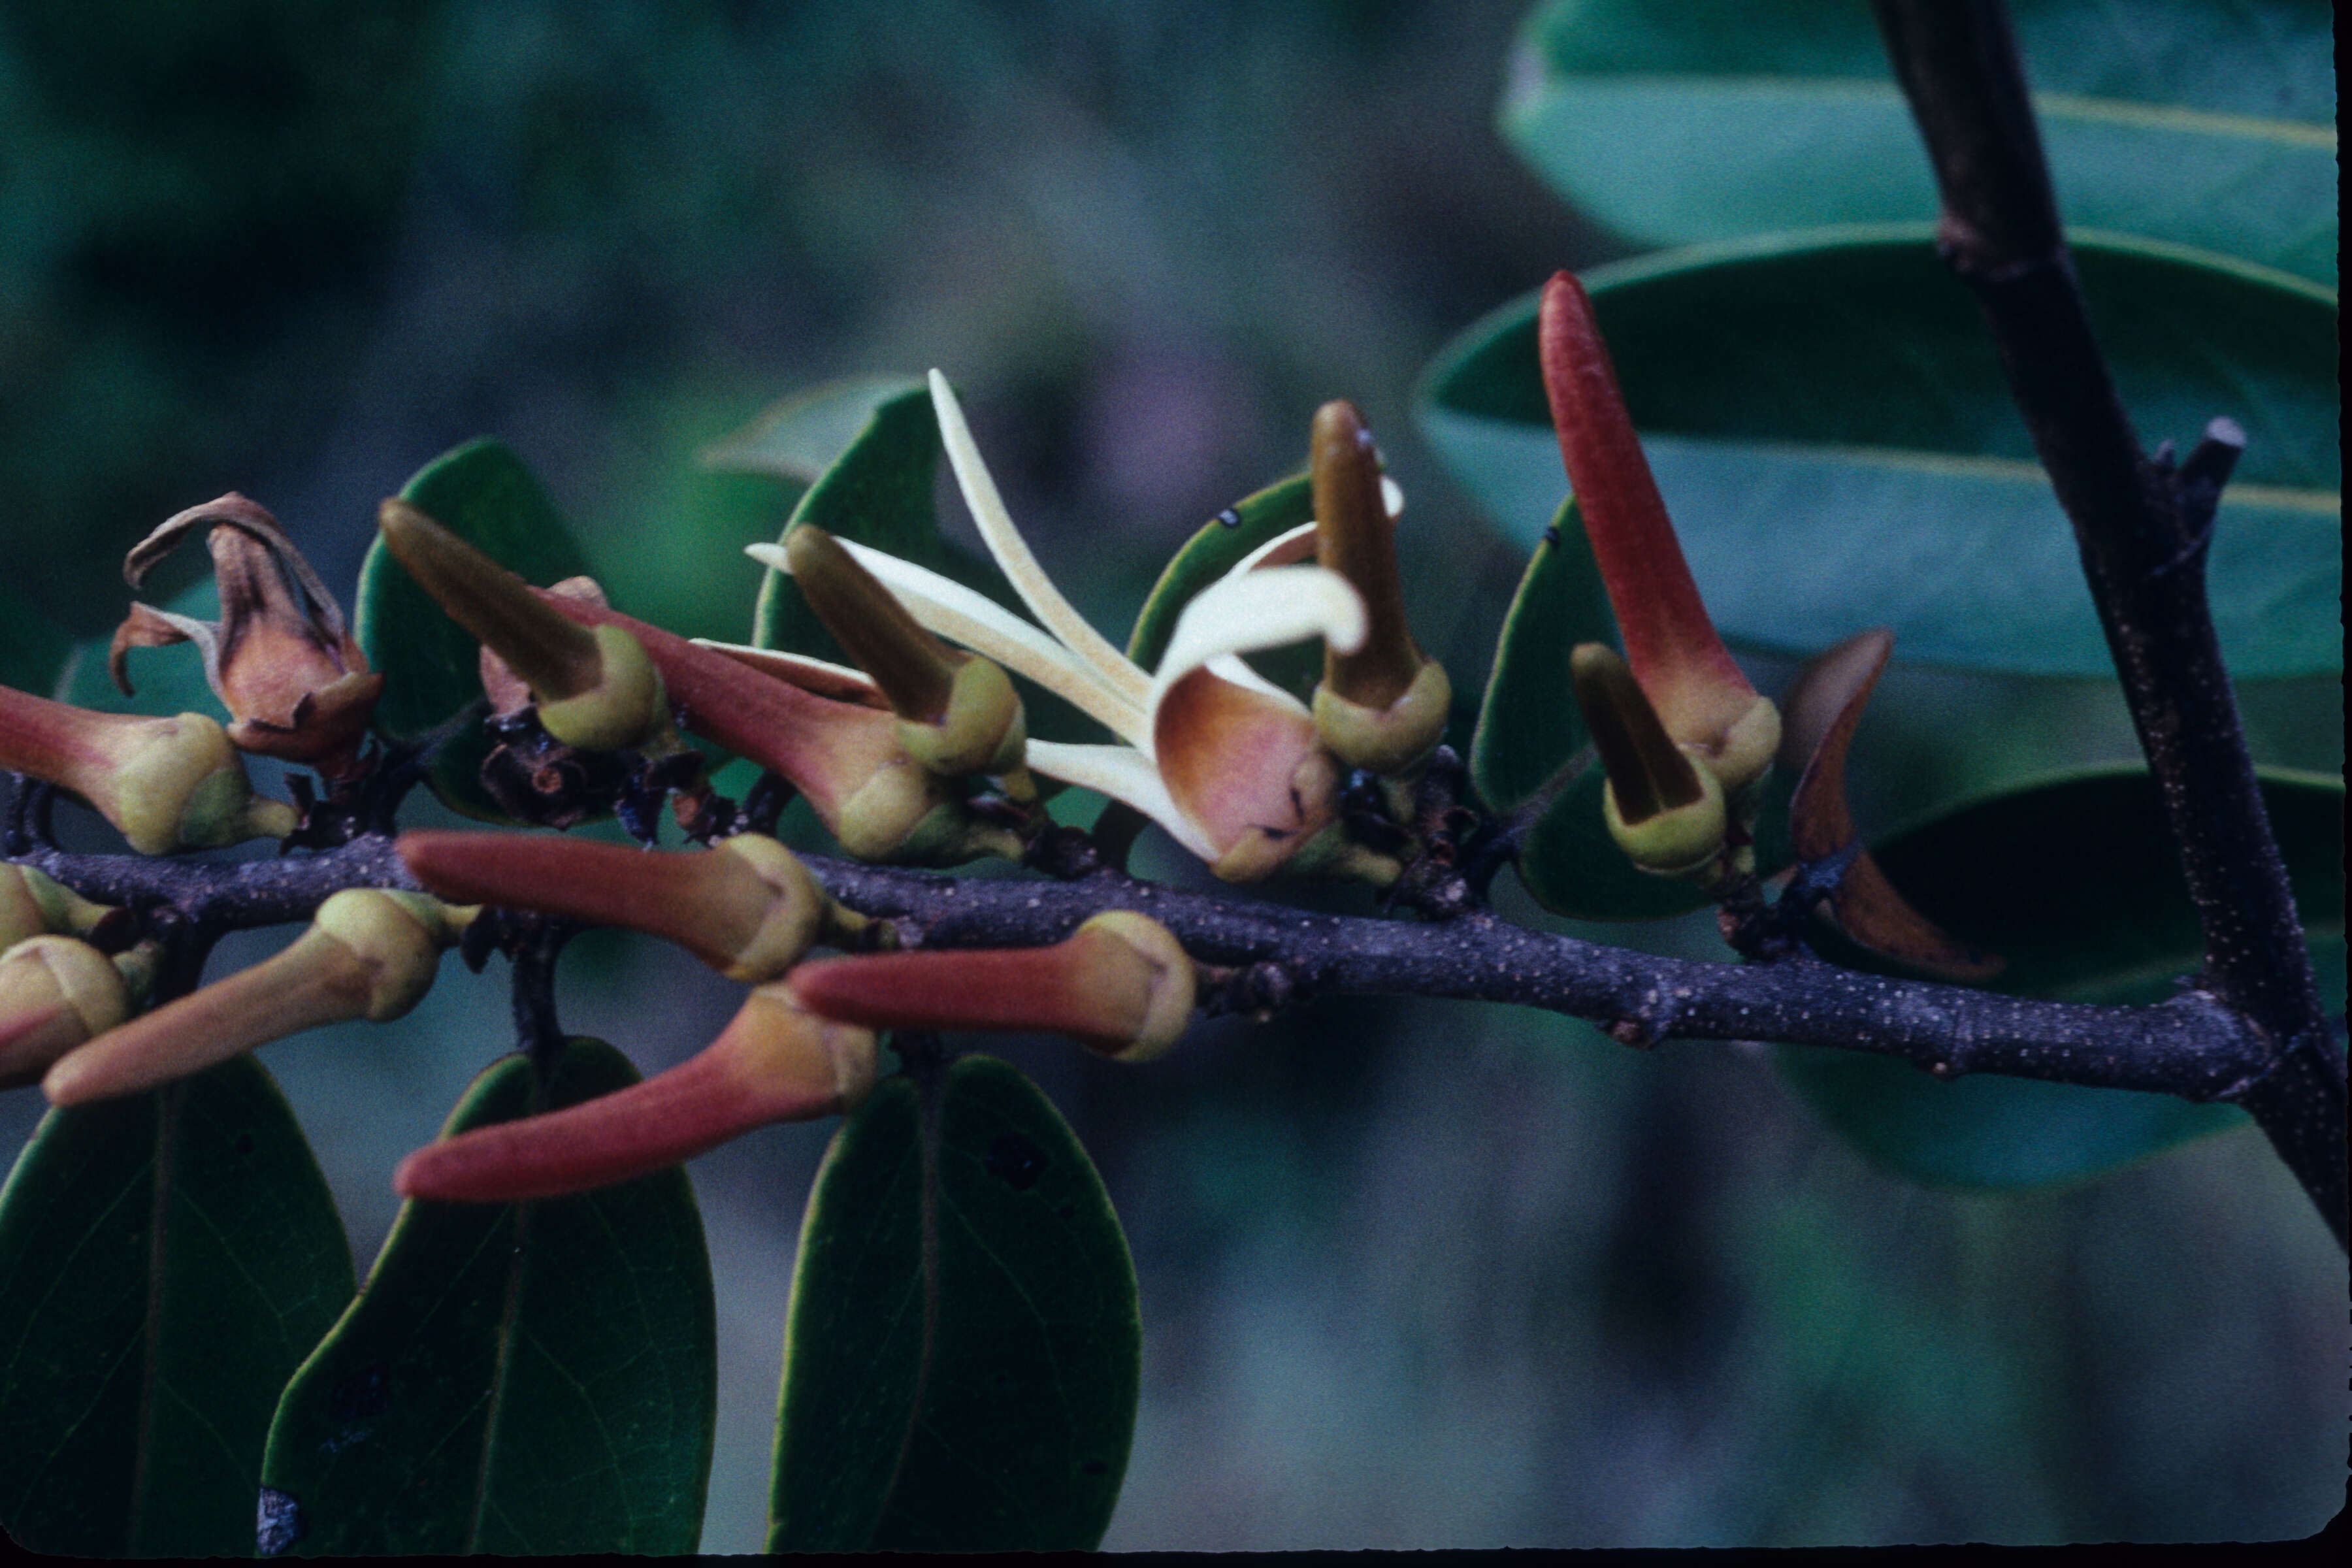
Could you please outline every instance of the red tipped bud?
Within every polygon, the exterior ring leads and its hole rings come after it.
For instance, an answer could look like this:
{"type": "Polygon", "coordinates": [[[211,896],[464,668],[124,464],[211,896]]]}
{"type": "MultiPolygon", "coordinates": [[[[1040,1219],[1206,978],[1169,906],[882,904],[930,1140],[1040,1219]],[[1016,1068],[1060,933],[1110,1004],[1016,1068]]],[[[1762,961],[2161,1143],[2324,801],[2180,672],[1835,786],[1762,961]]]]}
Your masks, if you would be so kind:
{"type": "Polygon", "coordinates": [[[294,831],[299,819],[291,806],[254,795],[238,753],[216,721],[189,712],[168,719],[96,713],[0,687],[0,766],[50,782],[81,797],[122,833],[133,850],[149,856],[221,847],[257,837],[283,837],[294,831]]]}
{"type": "Polygon", "coordinates": [[[810,1007],[830,1016],[879,1029],[1047,1031],[1069,1035],[1096,1053],[1134,1062],[1160,1055],[1181,1035],[1194,1007],[1196,980],[1192,963],[1163,926],[1132,911],[1111,911],[1091,918],[1062,943],[1034,949],[925,951],[819,961],[796,971],[793,984],[810,1007]]]}
{"type": "Polygon", "coordinates": [[[416,1151],[402,1163],[394,1182],[404,1197],[438,1201],[514,1202],[593,1190],[672,1166],[762,1125],[843,1113],[862,1101],[876,1081],[877,1043],[870,1031],[821,1018],[804,1008],[787,984],[756,989],[717,1041],[687,1062],[630,1088],[545,1115],[479,1128],[416,1151]]]}

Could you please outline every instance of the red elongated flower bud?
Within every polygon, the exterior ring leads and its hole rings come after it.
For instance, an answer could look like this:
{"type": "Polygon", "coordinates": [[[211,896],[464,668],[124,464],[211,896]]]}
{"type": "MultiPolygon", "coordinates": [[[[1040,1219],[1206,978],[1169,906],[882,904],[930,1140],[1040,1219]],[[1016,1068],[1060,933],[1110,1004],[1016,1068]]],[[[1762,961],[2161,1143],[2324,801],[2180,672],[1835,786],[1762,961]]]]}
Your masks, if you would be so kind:
{"type": "Polygon", "coordinates": [[[669,734],[669,716],[661,677],[637,640],[621,629],[588,628],[550,610],[542,597],[516,575],[413,506],[394,497],[379,507],[379,529],[388,550],[454,620],[501,659],[538,699],[540,722],[556,741],[585,750],[619,751],[658,745],[669,734]]]}
{"type": "Polygon", "coordinates": [[[104,1033],[60,1058],[43,1079],[50,1101],[63,1107],[151,1089],[307,1027],[361,1018],[380,1022],[400,1017],[412,1008],[432,984],[441,950],[455,940],[459,922],[433,900],[419,895],[372,889],[338,891],[320,905],[311,927],[285,950],[261,963],[104,1033]]]}
{"type": "MultiPolygon", "coordinates": [[[[1810,663],[1787,696],[1790,721],[1782,761],[1802,770],[1789,808],[1792,847],[1801,864],[1814,864],[1838,854],[1857,838],[1845,793],[1845,760],[1863,710],[1891,655],[1892,635],[1875,628],[1845,639],[1810,663]]],[[[2004,967],[2004,961],[1952,937],[1910,906],[1865,850],[1859,850],[1843,874],[1829,901],[1839,926],[1857,943],[1954,981],[1989,978],[2004,967]]]]}
{"type": "Polygon", "coordinates": [[[888,710],[827,699],[714,648],[707,647],[602,606],[541,594],[558,613],[586,626],[622,626],[635,637],[657,666],[684,727],[788,779],[805,795],[828,830],[857,858],[918,864],[954,864],[982,854],[1020,855],[1018,837],[973,822],[934,776],[907,755],[898,739],[898,721],[888,710]]]}
{"type": "Polygon", "coordinates": [[[1366,636],[1352,651],[1326,644],[1325,676],[1315,695],[1314,716],[1323,742],[1347,764],[1390,775],[1417,769],[1441,740],[1451,709],[1450,683],[1442,666],[1417,648],[1407,624],[1394,545],[1395,521],[1388,512],[1378,458],[1370,433],[1352,404],[1336,400],[1318,408],[1312,426],[1310,457],[1318,563],[1342,576],[1356,591],[1365,609],[1366,636]]]}
{"type": "Polygon", "coordinates": [[[397,848],[405,865],[428,889],[448,900],[541,912],[641,931],[677,943],[734,981],[755,984],[779,979],[827,929],[846,930],[859,919],[835,906],[805,867],[775,839],[756,834],[739,835],[701,852],[659,853],[560,837],[479,832],[419,831],[402,835],[397,848]]]}
{"type": "Polygon", "coordinates": [[[1777,710],[1758,694],[1726,650],[1697,592],[1632,422],[1588,297],[1577,278],[1563,270],[1546,285],[1539,315],[1538,340],[1545,384],[1564,461],[1634,676],[1676,742],[1700,747],[1728,794],[1738,796],[1769,764],[1779,736],[1777,710]]]}
{"type": "Polygon", "coordinates": [[[1194,1007],[1196,983],[1193,963],[1163,926],[1132,911],[1109,911],[1092,918],[1061,943],[1033,949],[934,950],[818,961],[795,971],[793,986],[812,1010],[877,1029],[1046,1031],[1068,1035],[1098,1054],[1130,1061],[1147,1060],[1167,1050],[1183,1032],[1194,1007]]]}
{"type": "Polygon", "coordinates": [[[875,1081],[877,1044],[870,1031],[821,1018],[804,1008],[786,983],[756,989],[716,1042],[689,1060],[634,1086],[548,1114],[476,1129],[414,1152],[394,1175],[394,1188],[403,1197],[437,1201],[517,1202],[605,1187],[674,1165],[765,1124],[843,1113],[863,1101],[875,1081]]]}
{"type": "Polygon", "coordinates": [[[254,795],[240,758],[219,723],[202,714],[152,718],[96,713],[0,686],[0,766],[45,780],[78,795],[112,824],[141,855],[167,855],[184,849],[218,847],[257,837],[285,837],[299,825],[291,806],[254,795]]]}
{"type": "Polygon", "coordinates": [[[127,555],[123,574],[133,588],[196,528],[205,527],[223,611],[219,622],[206,622],[135,604],[112,637],[108,667],[125,695],[133,693],[124,664],[129,648],[194,641],[202,651],[207,681],[234,718],[227,737],[241,750],[316,767],[331,779],[355,770],[368,721],[383,685],[383,675],[372,672],[334,598],[268,510],[233,491],[168,519],[127,555]]]}

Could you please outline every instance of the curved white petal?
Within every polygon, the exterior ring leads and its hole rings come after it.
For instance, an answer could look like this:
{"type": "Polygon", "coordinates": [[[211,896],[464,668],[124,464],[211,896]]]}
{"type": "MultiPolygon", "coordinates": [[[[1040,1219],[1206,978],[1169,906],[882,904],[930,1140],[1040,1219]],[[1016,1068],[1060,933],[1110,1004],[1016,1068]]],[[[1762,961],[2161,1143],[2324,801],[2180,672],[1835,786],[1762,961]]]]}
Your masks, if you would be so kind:
{"type": "MultiPolygon", "coordinates": [[[[1146,712],[1108,686],[1075,656],[1044,632],[973,591],[911,563],[845,539],[838,542],[894,594],[925,628],[987,657],[1064,698],[1126,740],[1149,742],[1146,712]]],[[[780,571],[788,571],[781,547],[761,542],[745,547],[748,555],[780,571]]]]}
{"type": "Polygon", "coordinates": [[[1317,566],[1271,567],[1218,580],[1189,604],[1180,616],[1154,680],[1152,697],[1155,709],[1162,692],[1182,677],[1223,655],[1262,650],[1319,636],[1343,653],[1360,647],[1368,628],[1360,595],[1337,574],[1317,566]]]}
{"type": "Polygon", "coordinates": [[[1392,520],[1400,517],[1404,505],[1404,497],[1401,489],[1391,478],[1382,474],[1381,483],[1383,505],[1387,514],[1392,520]]]}
{"type": "Polygon", "coordinates": [[[831,700],[855,702],[868,707],[887,708],[887,700],[865,671],[806,656],[702,638],[693,638],[694,645],[727,655],[751,668],[831,700]]]}
{"type": "Polygon", "coordinates": [[[1225,575],[1231,577],[1275,565],[1291,564],[1311,560],[1315,552],[1317,523],[1311,521],[1280,533],[1251,552],[1234,565],[1225,575]]]}
{"type": "Polygon", "coordinates": [[[1026,743],[1026,760],[1033,771],[1110,796],[1143,812],[1168,831],[1190,853],[1213,864],[1219,857],[1203,834],[1175,805],[1154,764],[1133,747],[1050,742],[1033,739],[1026,743]]]}
{"type": "Polygon", "coordinates": [[[1260,675],[1235,654],[1221,654],[1208,660],[1202,668],[1227,681],[1259,692],[1294,706],[1299,706],[1296,698],[1260,675]]]}
{"type": "Polygon", "coordinates": [[[1149,700],[1150,679],[1086,621],[1052,584],[1019,534],[976,447],[954,395],[943,375],[935,368],[929,373],[929,383],[943,442],[964,499],[989,549],[1037,620],[1123,699],[1140,707],[1149,700]]]}

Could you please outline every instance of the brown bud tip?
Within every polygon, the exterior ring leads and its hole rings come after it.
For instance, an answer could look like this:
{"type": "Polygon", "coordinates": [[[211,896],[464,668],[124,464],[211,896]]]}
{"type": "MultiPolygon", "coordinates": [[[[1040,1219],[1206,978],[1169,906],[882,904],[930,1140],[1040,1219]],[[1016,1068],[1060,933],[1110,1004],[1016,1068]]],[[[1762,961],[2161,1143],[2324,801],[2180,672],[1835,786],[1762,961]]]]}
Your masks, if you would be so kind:
{"type": "Polygon", "coordinates": [[[804,522],[789,530],[782,543],[788,571],[819,619],[879,688],[899,718],[937,725],[946,715],[956,667],[961,660],[914,619],[902,604],[827,531],[804,522]]]}
{"type": "Polygon", "coordinates": [[[1359,592],[1367,616],[1367,636],[1358,651],[1343,654],[1327,646],[1325,684],[1344,699],[1367,709],[1384,710],[1402,697],[1419,674],[1423,661],[1407,626],[1394,547],[1394,524],[1384,503],[1378,452],[1370,433],[1353,405],[1343,400],[1325,404],[1315,416],[1310,437],[1310,472],[1316,514],[1318,563],[1339,574],[1359,592]]]}

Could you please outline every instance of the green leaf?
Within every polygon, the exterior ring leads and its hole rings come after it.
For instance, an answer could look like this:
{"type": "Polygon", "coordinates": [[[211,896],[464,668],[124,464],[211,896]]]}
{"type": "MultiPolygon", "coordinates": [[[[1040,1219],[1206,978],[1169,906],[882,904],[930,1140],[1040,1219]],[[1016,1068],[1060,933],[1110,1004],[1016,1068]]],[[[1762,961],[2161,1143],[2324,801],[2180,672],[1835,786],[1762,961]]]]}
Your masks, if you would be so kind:
{"type": "MultiPolygon", "coordinates": [[[[477,640],[447,617],[378,540],[364,557],[356,596],[355,633],[371,665],[387,677],[374,716],[374,729],[388,739],[408,740],[451,720],[481,696],[477,640]]],[[[588,565],[555,504],[535,475],[503,444],[484,437],[460,446],[426,465],[403,487],[401,497],[534,585],[544,585],[589,572],[588,565]]],[[[475,726],[446,745],[427,779],[436,795],[457,812],[488,822],[510,821],[479,784],[478,769],[490,746],[487,735],[475,726]]]]}
{"type": "Polygon", "coordinates": [[[1195,533],[1169,561],[1137,617],[1126,648],[1128,658],[1148,672],[1156,668],[1184,606],[1202,591],[1226,574],[1250,553],[1282,533],[1313,521],[1311,477],[1301,472],[1267,486],[1229,507],[1195,533]]]}
{"type": "MultiPolygon", "coordinates": [[[[1633,413],[1703,595],[1724,635],[1750,646],[1807,656],[1874,624],[1892,628],[1903,659],[2035,675],[2111,674],[2070,531],[2032,455],[1973,304],[1936,259],[1925,228],[1769,237],[1598,269],[1587,280],[1633,413]]],[[[2209,567],[2215,618],[2233,672],[2243,679],[2340,669],[2341,537],[2333,295],[2273,272],[2147,245],[2078,239],[2075,255],[2095,323],[2143,438],[2190,444],[2216,414],[2240,420],[2252,442],[2221,508],[2209,567]]],[[[1422,391],[1421,425],[1451,471],[1505,527],[1532,545],[1567,489],[1539,378],[1532,295],[1477,322],[1444,354],[1422,391]]]]}
{"type": "Polygon", "coordinates": [[[13,585],[0,582],[0,684],[37,695],[50,695],[73,649],[73,639],[26,600],[13,585]]]}
{"type": "Polygon", "coordinates": [[[880,409],[911,394],[928,395],[923,379],[887,374],[838,378],[798,394],[772,406],[743,430],[707,448],[701,456],[704,467],[766,475],[810,484],[826,472],[869,426],[880,409]]]}
{"type": "Polygon", "coordinates": [[[1535,794],[1589,739],[1569,675],[1571,650],[1584,641],[1619,646],[1617,628],[1573,499],[1563,501],[1537,547],[1505,618],[1470,753],[1470,773],[1482,798],[1495,811],[1507,811],[1535,794]]]}
{"type": "MultiPolygon", "coordinates": [[[[803,522],[930,569],[1024,616],[1013,588],[992,563],[945,538],[939,530],[933,486],[942,447],[927,385],[878,379],[871,388],[871,417],[803,496],[784,531],[803,522]]],[[[849,661],[787,575],[771,569],[764,576],[755,620],[752,644],[844,663],[849,661]]],[[[1058,741],[1094,742],[1108,738],[1105,729],[1061,699],[1019,679],[1031,736],[1058,741]]],[[[812,397],[809,423],[819,433],[837,430],[862,404],[853,389],[829,397],[822,387],[812,397]]],[[[822,449],[818,436],[804,429],[790,442],[777,441],[807,459],[822,449]]],[[[793,405],[788,405],[770,418],[781,419],[793,405]]]]}
{"type": "MultiPolygon", "coordinates": [[[[685,1173],[675,1168],[594,1193],[520,1205],[404,1204],[362,1294],[287,1388],[272,1427],[263,1473],[263,1546],[316,1555],[480,1552],[542,1556],[593,1552],[681,1553],[696,1549],[712,1451],[716,1392],[713,1297],[700,1221],[685,1173]]],[[[450,1117],[446,1134],[591,1099],[636,1081],[637,1072],[609,1045],[572,1040],[543,1093],[524,1058],[503,1058],[477,1079],[450,1117]]]]}
{"type": "Polygon", "coordinates": [[[162,1090],[47,1113],[0,1193],[0,1524],[21,1548],[58,1555],[198,1557],[250,1553],[264,1440],[279,1389],[353,1294],[349,1246],[316,1162],[276,1083],[249,1058],[238,1058],[162,1090]]]}
{"type": "MultiPolygon", "coordinates": [[[[1647,245],[1702,243],[1805,226],[1918,219],[1937,211],[1937,193],[1919,139],[1865,8],[1811,0],[1557,0],[1531,15],[1517,43],[1499,119],[1511,145],[1553,187],[1600,222],[1647,245]]],[[[2330,285],[2336,281],[2336,174],[2330,7],[2315,2],[2192,0],[2104,7],[2046,0],[2011,6],[2058,193],[2069,224],[2134,233],[2243,258],[2330,285]]]]}
{"type": "Polygon", "coordinates": [[[1139,1393],[1140,1335],[1133,1267],[1106,1191],[1072,1132],[1034,1085],[1007,1063],[975,1055],[923,1079],[890,1079],[836,1134],[810,1199],[788,1321],[770,1551],[1066,1551],[1095,1547],[1112,1516],[1128,1456],[1139,1393]]]}
{"type": "MultiPolygon", "coordinates": [[[[2011,963],[1994,990],[2079,1002],[2145,1004],[2162,1000],[2200,963],[2201,938],[2152,779],[2141,769],[2105,768],[2063,774],[1966,804],[1896,832],[1871,848],[1884,870],[1922,913],[1958,937],[2003,954],[2011,963]]],[[[1986,1076],[1943,1082],[1902,1062],[1850,1051],[1782,1047],[1781,1072],[1826,1121],[1876,1163],[1930,1185],[2019,1188],[2091,1176],[2245,1120],[2233,1106],[2195,1104],[2168,1096],[1986,1076]]],[[[2262,789],[2327,996],[2344,994],[2343,783],[2326,775],[2265,772],[2262,789]]],[[[1861,969],[1889,966],[1832,937],[1820,943],[1826,956],[1861,969]]]]}
{"type": "MultiPolygon", "coordinates": [[[[788,404],[770,419],[784,421],[772,445],[814,458],[818,443],[864,407],[867,416],[836,458],[821,466],[786,525],[786,531],[803,523],[932,569],[946,570],[948,544],[940,532],[932,490],[942,446],[928,388],[918,381],[869,387],[870,395],[845,397],[819,387],[799,424],[788,417],[795,405],[788,404]]],[[[844,661],[843,654],[786,574],[768,570],[758,599],[753,644],[844,661]]]]}

